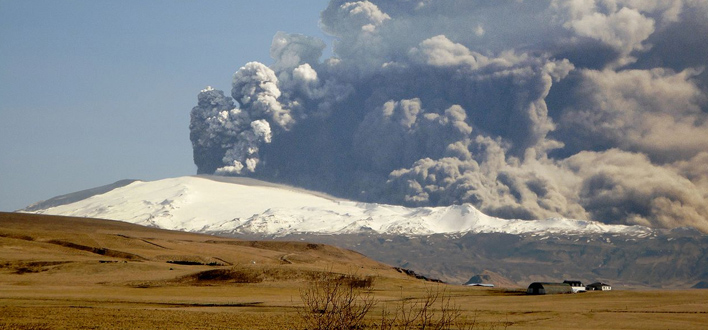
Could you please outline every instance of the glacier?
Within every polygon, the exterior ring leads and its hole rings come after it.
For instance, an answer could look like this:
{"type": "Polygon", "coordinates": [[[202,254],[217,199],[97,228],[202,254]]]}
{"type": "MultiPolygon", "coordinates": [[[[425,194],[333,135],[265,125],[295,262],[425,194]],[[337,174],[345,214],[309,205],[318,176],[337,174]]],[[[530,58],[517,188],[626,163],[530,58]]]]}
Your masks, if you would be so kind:
{"type": "Polygon", "coordinates": [[[413,208],[395,205],[355,202],[297,188],[264,182],[247,178],[234,178],[200,175],[164,179],[153,181],[136,181],[124,186],[71,203],[23,212],[44,214],[117,220],[164,229],[217,234],[255,234],[267,236],[283,236],[291,234],[338,234],[369,233],[403,235],[486,233],[529,234],[538,233],[587,234],[617,233],[638,236],[649,236],[654,230],[650,228],[641,226],[611,225],[594,221],[557,218],[533,220],[503,219],[486,215],[469,204],[440,207],[423,207],[413,208]]]}

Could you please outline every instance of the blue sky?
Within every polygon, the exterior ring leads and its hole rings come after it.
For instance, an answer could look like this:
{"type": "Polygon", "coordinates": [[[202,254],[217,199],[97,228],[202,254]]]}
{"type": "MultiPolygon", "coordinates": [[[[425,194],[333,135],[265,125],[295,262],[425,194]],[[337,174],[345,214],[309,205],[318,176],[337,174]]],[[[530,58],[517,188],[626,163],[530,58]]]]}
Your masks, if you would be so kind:
{"type": "Polygon", "coordinates": [[[0,211],[11,211],[54,196],[110,183],[127,178],[150,180],[196,173],[189,136],[189,112],[196,103],[197,93],[208,84],[228,92],[233,72],[249,61],[272,62],[268,53],[273,35],[278,31],[328,38],[318,28],[319,12],[328,5],[326,0],[208,1],[68,1],[0,0],[0,211]]]}

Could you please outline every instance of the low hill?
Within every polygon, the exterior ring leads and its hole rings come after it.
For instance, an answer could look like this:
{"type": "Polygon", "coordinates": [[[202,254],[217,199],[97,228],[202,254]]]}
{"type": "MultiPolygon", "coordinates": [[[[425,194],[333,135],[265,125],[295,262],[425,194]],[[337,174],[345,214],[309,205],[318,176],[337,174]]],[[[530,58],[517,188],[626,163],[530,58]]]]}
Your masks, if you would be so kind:
{"type": "Polygon", "coordinates": [[[405,277],[389,266],[372,260],[356,252],[327,245],[302,242],[248,241],[145,227],[118,221],[0,212],[0,281],[21,281],[27,284],[41,284],[47,281],[69,285],[99,283],[103,285],[120,285],[150,287],[176,285],[194,280],[209,280],[208,271],[221,270],[221,279],[229,282],[261,282],[291,280],[304,280],[313,273],[325,271],[400,278],[405,277]]]}
{"type": "MultiPolygon", "coordinates": [[[[587,283],[599,281],[612,284],[614,288],[643,288],[688,289],[700,281],[708,281],[708,236],[673,230],[640,239],[632,236],[609,234],[583,236],[552,234],[516,235],[497,233],[470,233],[463,235],[449,235],[441,234],[415,237],[371,235],[290,235],[277,239],[288,240],[302,240],[338,246],[355,250],[384,263],[414,270],[422,275],[458,284],[466,283],[470,278],[487,270],[495,272],[519,286],[524,286],[536,281],[561,282],[566,279],[577,279],[587,283]]],[[[253,239],[253,236],[237,236],[237,238],[253,239]]]]}
{"type": "Polygon", "coordinates": [[[488,270],[484,270],[479,274],[472,276],[464,285],[487,284],[491,284],[497,287],[506,288],[512,288],[519,287],[519,285],[499,274],[488,270]]]}

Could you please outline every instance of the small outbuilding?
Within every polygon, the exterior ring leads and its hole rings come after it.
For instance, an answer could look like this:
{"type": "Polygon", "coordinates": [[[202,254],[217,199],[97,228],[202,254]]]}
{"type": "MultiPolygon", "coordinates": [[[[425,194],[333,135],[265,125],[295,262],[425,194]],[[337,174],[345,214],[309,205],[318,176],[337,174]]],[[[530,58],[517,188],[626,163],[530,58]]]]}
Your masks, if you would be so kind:
{"type": "Polygon", "coordinates": [[[611,286],[608,284],[600,282],[596,282],[586,286],[587,291],[608,291],[612,290],[611,286]]]}
{"type": "Polygon", "coordinates": [[[573,293],[572,287],[566,283],[559,283],[539,282],[535,282],[530,284],[527,290],[527,294],[537,295],[554,294],[558,294],[573,293]]]}
{"type": "Polygon", "coordinates": [[[570,285],[573,292],[574,293],[584,292],[586,291],[586,287],[581,281],[575,280],[566,280],[562,283],[566,283],[570,285]]]}

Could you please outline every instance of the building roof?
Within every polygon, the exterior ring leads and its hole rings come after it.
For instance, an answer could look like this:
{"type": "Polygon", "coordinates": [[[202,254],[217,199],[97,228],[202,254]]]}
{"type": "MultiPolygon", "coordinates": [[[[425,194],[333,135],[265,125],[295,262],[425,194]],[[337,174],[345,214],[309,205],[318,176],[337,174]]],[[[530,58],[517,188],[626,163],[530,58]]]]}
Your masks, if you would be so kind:
{"type": "Polygon", "coordinates": [[[562,283],[540,282],[534,282],[529,285],[527,292],[529,294],[548,294],[569,293],[573,293],[572,287],[567,283],[562,283]]]}
{"type": "Polygon", "coordinates": [[[587,285],[590,286],[609,286],[611,285],[606,283],[600,282],[594,282],[594,283],[587,285]]]}

